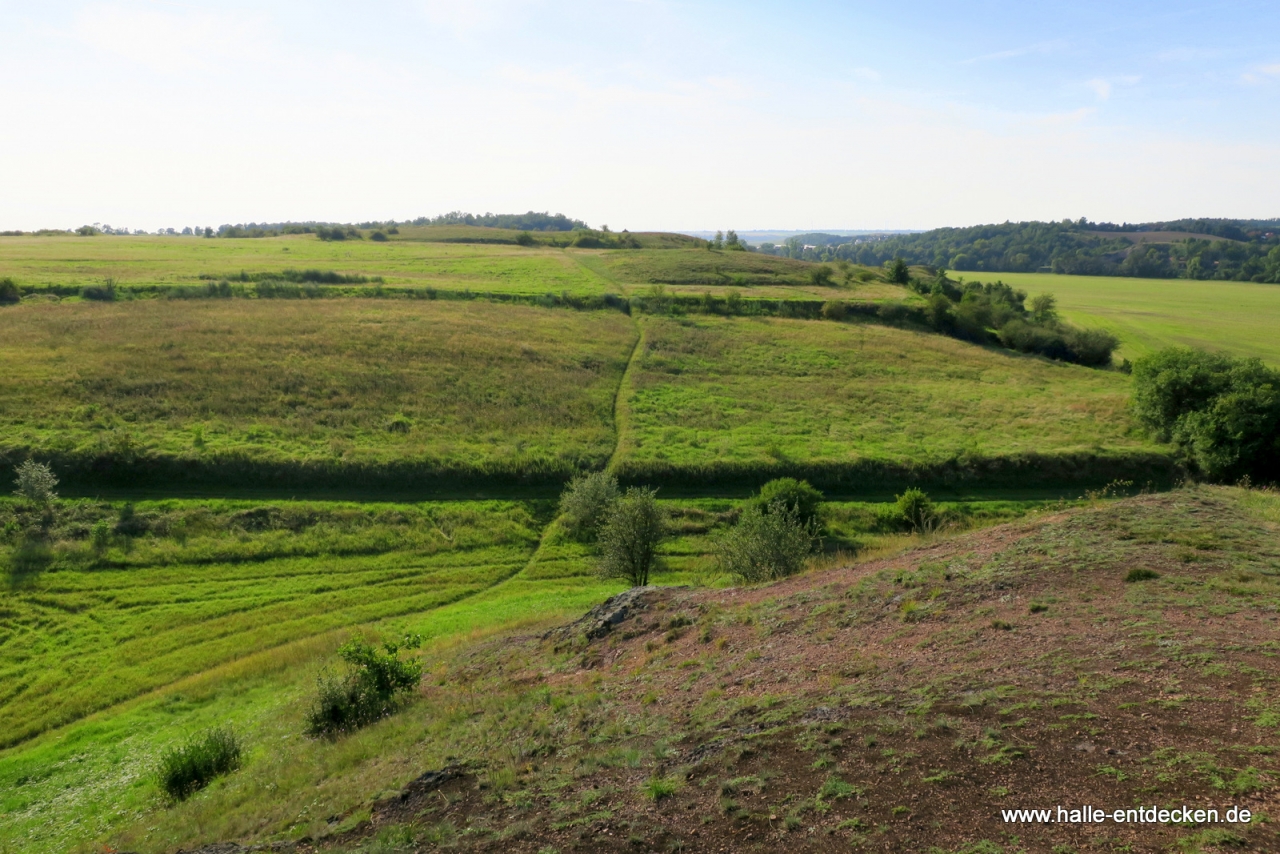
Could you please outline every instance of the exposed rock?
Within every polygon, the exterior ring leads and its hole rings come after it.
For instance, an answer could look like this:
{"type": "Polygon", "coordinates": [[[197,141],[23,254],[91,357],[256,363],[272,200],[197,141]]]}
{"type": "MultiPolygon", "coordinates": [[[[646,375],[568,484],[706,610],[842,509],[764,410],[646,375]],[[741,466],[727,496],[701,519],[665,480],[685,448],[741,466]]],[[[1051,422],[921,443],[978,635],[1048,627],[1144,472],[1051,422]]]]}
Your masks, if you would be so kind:
{"type": "Polygon", "coordinates": [[[606,636],[617,626],[633,614],[648,608],[658,589],[652,586],[633,588],[611,597],[574,622],[553,629],[544,634],[543,640],[569,641],[580,636],[593,640],[606,636]]]}

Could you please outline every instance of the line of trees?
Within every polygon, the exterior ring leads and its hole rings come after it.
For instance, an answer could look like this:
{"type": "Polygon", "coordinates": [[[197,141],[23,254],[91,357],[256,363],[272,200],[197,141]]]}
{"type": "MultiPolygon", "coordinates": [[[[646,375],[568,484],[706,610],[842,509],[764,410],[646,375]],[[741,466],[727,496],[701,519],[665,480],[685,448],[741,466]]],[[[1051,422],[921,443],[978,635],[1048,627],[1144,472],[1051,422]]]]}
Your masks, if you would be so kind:
{"type": "Polygon", "coordinates": [[[826,242],[806,248],[798,240],[770,251],[813,261],[843,261],[877,267],[900,256],[909,263],[963,271],[1004,272],[1050,271],[1064,274],[1233,280],[1280,283],[1280,220],[1186,220],[1136,225],[1079,221],[1009,223],[958,228],[945,228],[917,234],[857,237],[838,243],[826,242]],[[1137,243],[1121,232],[1176,232],[1206,236],[1159,243],[1137,243]]]}

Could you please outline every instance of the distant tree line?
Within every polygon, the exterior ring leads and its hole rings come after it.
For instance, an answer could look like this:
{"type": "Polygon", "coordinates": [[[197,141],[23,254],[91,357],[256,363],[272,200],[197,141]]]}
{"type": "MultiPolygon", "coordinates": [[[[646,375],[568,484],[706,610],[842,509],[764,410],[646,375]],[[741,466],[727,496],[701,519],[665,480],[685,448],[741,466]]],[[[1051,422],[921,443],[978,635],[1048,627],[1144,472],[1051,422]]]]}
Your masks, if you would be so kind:
{"type": "Polygon", "coordinates": [[[479,215],[455,211],[433,217],[420,217],[405,223],[417,226],[436,225],[466,225],[528,231],[571,231],[575,229],[589,229],[588,224],[580,220],[568,218],[564,215],[530,211],[523,214],[497,214],[487,213],[479,215]]]}
{"type": "Polygon", "coordinates": [[[908,263],[962,271],[997,272],[1024,272],[1047,271],[1069,274],[1280,282],[1280,220],[1184,220],[1133,225],[1080,221],[1007,223],[960,228],[945,228],[917,234],[860,236],[833,242],[834,235],[815,234],[792,237],[781,246],[763,245],[761,251],[821,262],[844,261],[876,267],[900,257],[908,263]],[[1160,232],[1166,231],[1208,235],[1169,243],[1134,243],[1120,232],[1160,232]]]}

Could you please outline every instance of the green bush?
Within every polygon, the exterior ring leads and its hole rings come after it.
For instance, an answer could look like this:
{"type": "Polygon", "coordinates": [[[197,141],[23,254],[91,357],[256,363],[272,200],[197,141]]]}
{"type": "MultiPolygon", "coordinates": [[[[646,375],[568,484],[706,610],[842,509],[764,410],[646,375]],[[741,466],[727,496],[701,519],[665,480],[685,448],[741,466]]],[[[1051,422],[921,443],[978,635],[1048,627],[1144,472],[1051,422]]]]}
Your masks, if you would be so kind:
{"type": "Polygon", "coordinates": [[[614,503],[601,528],[598,539],[600,552],[599,573],[606,578],[622,578],[637,586],[647,585],[651,571],[656,561],[657,549],[666,534],[667,521],[664,513],[657,503],[655,490],[633,487],[620,499],[614,503]]]}
{"type": "Polygon", "coordinates": [[[1125,583],[1133,583],[1157,579],[1160,577],[1158,573],[1150,569],[1144,568],[1134,568],[1128,573],[1124,579],[1125,583]]]}
{"type": "Polygon", "coordinates": [[[161,786],[173,801],[183,800],[206,786],[216,778],[239,768],[242,760],[242,745],[234,732],[227,728],[217,728],[192,739],[182,746],[168,751],[161,758],[158,775],[161,786]]]}
{"type": "Polygon", "coordinates": [[[359,639],[351,640],[339,649],[339,654],[349,669],[342,678],[320,677],[317,696],[307,715],[307,734],[314,737],[333,736],[358,729],[394,713],[403,695],[416,687],[422,675],[421,661],[399,659],[400,647],[414,648],[420,643],[420,638],[406,638],[404,644],[386,643],[381,650],[359,639]]]}
{"type": "Polygon", "coordinates": [[[1280,477],[1280,373],[1268,368],[1259,359],[1239,359],[1187,349],[1168,349],[1139,359],[1133,366],[1134,390],[1133,407],[1138,419],[1162,440],[1176,442],[1200,472],[1212,479],[1227,481],[1245,476],[1268,480],[1280,477]]]}
{"type": "Polygon", "coordinates": [[[808,481],[787,477],[770,480],[762,486],[757,496],[752,500],[752,504],[762,511],[768,513],[772,505],[779,503],[788,509],[796,510],[800,520],[805,526],[816,525],[824,497],[822,492],[810,485],[808,481]]]}
{"type": "Polygon", "coordinates": [[[793,575],[802,569],[808,557],[815,549],[818,539],[814,521],[804,522],[796,506],[777,501],[765,507],[751,505],[746,508],[737,524],[715,541],[715,556],[721,571],[748,583],[773,580],[793,575]]]}
{"type": "Polygon", "coordinates": [[[841,301],[830,300],[824,303],[821,308],[821,314],[824,319],[838,321],[844,320],[847,314],[847,307],[845,303],[841,301]]]}
{"type": "Polygon", "coordinates": [[[514,240],[518,245],[525,246],[531,246],[535,244],[535,239],[531,233],[527,231],[521,231],[514,240]]]}
{"type": "Polygon", "coordinates": [[[824,287],[831,286],[833,282],[833,272],[832,268],[824,264],[813,268],[810,272],[810,280],[811,284],[817,287],[824,287]]]}
{"type": "Polygon", "coordinates": [[[110,302],[116,300],[116,294],[115,281],[111,278],[106,278],[101,286],[89,286],[82,289],[80,293],[82,299],[94,301],[101,301],[110,302]]]}
{"type": "Polygon", "coordinates": [[[925,532],[933,529],[939,519],[939,514],[932,500],[922,489],[910,488],[896,498],[895,504],[890,508],[890,518],[899,528],[915,532],[925,532]]]}
{"type": "Polygon", "coordinates": [[[375,230],[370,234],[370,239],[375,242],[387,242],[389,239],[385,233],[379,230],[375,230]]]}
{"type": "Polygon", "coordinates": [[[112,530],[111,522],[104,518],[98,520],[91,529],[90,534],[90,542],[91,548],[94,554],[99,557],[104,556],[109,547],[112,530]]]}
{"type": "Polygon", "coordinates": [[[902,285],[907,285],[910,280],[910,275],[908,266],[903,258],[899,257],[894,259],[886,264],[886,273],[889,282],[902,285]]]}
{"type": "Polygon", "coordinates": [[[579,540],[589,540],[595,536],[601,523],[621,496],[616,478],[607,472],[595,472],[578,476],[571,480],[562,493],[559,504],[563,528],[571,536],[579,540]]]}
{"type": "Polygon", "coordinates": [[[15,490],[14,494],[33,503],[47,506],[58,498],[55,488],[59,482],[52,472],[50,466],[29,459],[16,468],[15,490]]]}
{"type": "Polygon", "coordinates": [[[0,278],[0,304],[10,304],[19,302],[21,298],[21,291],[12,279],[7,278],[0,278]]]}

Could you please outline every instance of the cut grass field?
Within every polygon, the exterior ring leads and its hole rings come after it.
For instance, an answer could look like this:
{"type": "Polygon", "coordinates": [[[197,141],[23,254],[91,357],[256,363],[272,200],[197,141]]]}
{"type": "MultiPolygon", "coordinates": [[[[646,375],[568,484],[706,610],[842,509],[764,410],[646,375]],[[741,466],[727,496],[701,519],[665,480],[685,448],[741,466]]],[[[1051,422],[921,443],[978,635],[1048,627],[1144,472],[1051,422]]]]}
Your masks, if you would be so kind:
{"type": "MultiPolygon", "coordinates": [[[[501,599],[507,584],[429,615],[374,624],[389,638],[465,608],[475,630],[426,649],[423,690],[402,713],[336,742],[301,737],[306,695],[333,637],[246,659],[0,755],[5,815],[0,851],[100,850],[101,845],[148,854],[217,841],[251,844],[303,840],[325,852],[416,850],[670,850],[846,850],[860,845],[897,850],[1213,850],[1216,843],[1274,849],[1272,824],[1200,826],[1004,824],[999,811],[1055,804],[1245,806],[1258,815],[1274,814],[1280,771],[1273,745],[1280,698],[1276,668],[1280,502],[1274,493],[1201,488],[1048,512],[1003,527],[929,539],[916,545],[756,589],[657,590],[609,636],[591,642],[570,632],[541,641],[546,620],[501,599]],[[178,806],[165,806],[148,771],[162,745],[212,725],[232,722],[248,746],[244,767],[178,806]],[[402,788],[426,772],[451,767],[457,776],[440,784],[402,788]],[[493,635],[486,604],[524,623],[493,635]],[[1151,580],[1125,583],[1134,566],[1152,570],[1151,580]]],[[[565,612],[587,604],[568,595],[565,612]]]]}
{"type": "Polygon", "coordinates": [[[1005,476],[1009,486],[1080,476],[1109,480],[1127,474],[1122,458],[1137,460],[1132,470],[1158,476],[1168,453],[1138,435],[1128,412],[1128,378],[1120,373],[1094,370],[967,344],[945,337],[862,323],[820,323],[772,318],[642,317],[642,344],[624,383],[621,442],[612,462],[616,471],[630,479],[653,482],[762,480],[789,473],[842,490],[881,489],[915,479],[960,483],[984,470],[985,461],[1004,460],[1005,472],[985,471],[990,486],[1005,476]],[[1036,463],[1021,470],[1014,461],[1035,458],[1036,463]]]}
{"type": "Polygon", "coordinates": [[[1197,348],[1262,359],[1274,365],[1280,365],[1280,337],[1274,333],[1280,313],[1280,286],[1253,282],[1173,280],[1010,273],[959,273],[968,280],[994,281],[998,279],[1034,295],[1045,292],[1056,294],[1063,317],[1076,325],[1108,329],[1122,341],[1117,357],[1131,360],[1164,347],[1177,346],[1197,348]]]}
{"type": "Polygon", "coordinates": [[[602,465],[614,448],[613,397],[637,333],[628,317],[615,311],[575,312],[475,302],[351,300],[330,301],[152,300],[115,303],[23,304],[0,312],[0,426],[0,453],[16,458],[32,451],[54,457],[65,476],[96,470],[98,480],[127,479],[147,472],[171,485],[189,475],[226,483],[400,482],[477,478],[557,481],[577,469],[602,465]]]}

